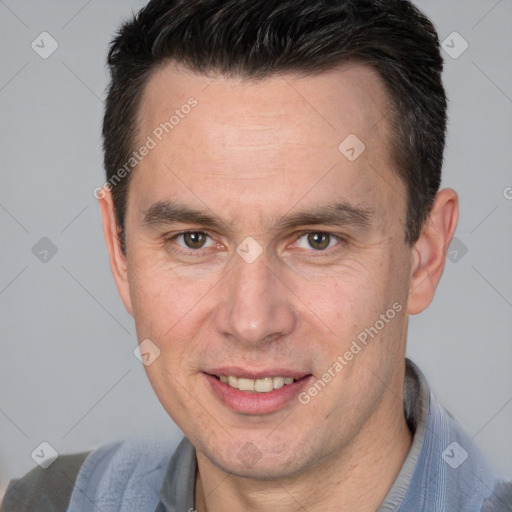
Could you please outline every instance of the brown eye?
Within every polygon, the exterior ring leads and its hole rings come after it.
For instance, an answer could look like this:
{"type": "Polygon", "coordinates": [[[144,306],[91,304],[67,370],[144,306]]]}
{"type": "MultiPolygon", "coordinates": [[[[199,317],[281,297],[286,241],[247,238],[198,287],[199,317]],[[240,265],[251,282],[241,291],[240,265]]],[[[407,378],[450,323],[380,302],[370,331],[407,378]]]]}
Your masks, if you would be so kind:
{"type": "Polygon", "coordinates": [[[176,234],[166,239],[166,242],[171,245],[167,246],[169,250],[178,253],[185,254],[189,256],[197,253],[197,255],[204,255],[206,249],[215,248],[217,244],[215,240],[208,233],[201,231],[185,231],[176,234]]]}
{"type": "Polygon", "coordinates": [[[326,249],[329,245],[331,240],[331,236],[329,234],[320,232],[314,232],[307,235],[307,240],[311,248],[318,250],[322,250],[326,249]]]}
{"type": "Polygon", "coordinates": [[[181,234],[183,237],[183,241],[187,248],[194,249],[199,249],[203,247],[207,239],[208,235],[203,232],[189,232],[181,234]]]}

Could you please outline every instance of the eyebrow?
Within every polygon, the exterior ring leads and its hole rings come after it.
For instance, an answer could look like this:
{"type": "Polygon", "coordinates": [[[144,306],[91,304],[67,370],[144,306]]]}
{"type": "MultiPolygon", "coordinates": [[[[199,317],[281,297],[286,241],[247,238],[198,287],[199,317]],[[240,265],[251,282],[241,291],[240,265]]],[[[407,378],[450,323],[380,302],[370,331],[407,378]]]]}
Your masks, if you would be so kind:
{"type": "Polygon", "coordinates": [[[316,207],[311,210],[302,210],[277,220],[276,225],[278,228],[287,229],[304,225],[326,225],[340,227],[350,227],[369,228],[373,223],[375,216],[375,211],[373,208],[361,206],[355,206],[345,202],[338,202],[316,207]]]}
{"type": "Polygon", "coordinates": [[[223,221],[219,218],[206,212],[195,209],[174,201],[159,201],[151,206],[143,212],[142,222],[149,225],[158,224],[189,223],[199,224],[211,229],[231,231],[231,228],[223,221]]]}
{"type": "MultiPolygon", "coordinates": [[[[311,209],[298,211],[275,220],[272,230],[287,229],[307,225],[324,225],[342,227],[350,227],[369,228],[373,223],[375,212],[373,208],[352,205],[346,202],[339,202],[315,207],[311,209]]],[[[207,212],[195,209],[175,201],[158,201],[143,212],[142,222],[148,225],[182,223],[191,223],[200,225],[210,229],[232,233],[232,228],[220,218],[207,212]]]]}

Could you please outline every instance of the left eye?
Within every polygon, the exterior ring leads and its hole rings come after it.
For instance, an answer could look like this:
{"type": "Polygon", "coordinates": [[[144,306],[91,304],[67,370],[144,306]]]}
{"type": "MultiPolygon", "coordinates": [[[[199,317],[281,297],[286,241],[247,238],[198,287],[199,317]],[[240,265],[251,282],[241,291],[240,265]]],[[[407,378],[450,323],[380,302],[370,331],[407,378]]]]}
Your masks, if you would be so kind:
{"type": "Polygon", "coordinates": [[[192,231],[190,232],[185,232],[175,235],[172,239],[180,246],[187,249],[201,249],[207,247],[211,247],[216,244],[209,236],[207,233],[199,231],[192,231]],[[211,240],[208,246],[207,244],[209,238],[211,240]]]}
{"type": "Polygon", "coordinates": [[[337,237],[328,233],[322,232],[309,232],[300,235],[297,241],[297,245],[302,248],[307,249],[312,248],[315,250],[320,251],[328,249],[335,245],[340,239],[337,237]]]}

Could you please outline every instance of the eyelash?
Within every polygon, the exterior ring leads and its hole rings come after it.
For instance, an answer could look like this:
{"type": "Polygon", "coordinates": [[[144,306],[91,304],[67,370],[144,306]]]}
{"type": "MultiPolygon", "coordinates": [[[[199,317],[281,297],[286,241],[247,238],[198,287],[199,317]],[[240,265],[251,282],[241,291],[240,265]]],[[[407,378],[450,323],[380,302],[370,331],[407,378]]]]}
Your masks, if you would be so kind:
{"type": "MultiPolygon", "coordinates": [[[[310,252],[316,257],[320,257],[340,249],[348,243],[346,239],[338,235],[325,231],[305,230],[307,231],[302,231],[296,234],[294,241],[296,242],[305,235],[316,234],[320,234],[327,235],[332,238],[334,238],[339,242],[333,247],[321,250],[315,250],[311,248],[310,252]]],[[[175,234],[165,239],[165,242],[175,242],[178,237],[191,233],[196,233],[205,235],[213,240],[213,237],[205,231],[197,230],[187,230],[175,234]]],[[[200,255],[203,248],[195,249],[186,248],[182,246],[178,245],[179,251],[188,255],[200,255]]]]}
{"type": "MultiPolygon", "coordinates": [[[[179,237],[191,233],[203,234],[213,240],[213,238],[206,231],[196,230],[190,230],[186,231],[183,231],[175,234],[169,237],[166,237],[165,242],[171,242],[175,243],[175,240],[179,237]]],[[[197,249],[192,249],[181,246],[177,244],[178,248],[179,248],[177,252],[184,253],[182,254],[189,255],[200,256],[203,248],[197,249]]]]}
{"type": "Polygon", "coordinates": [[[321,234],[326,235],[337,240],[338,242],[335,246],[322,250],[315,250],[311,248],[310,252],[316,257],[321,257],[324,255],[330,255],[333,251],[339,250],[343,247],[347,245],[347,241],[344,237],[325,231],[306,230],[298,233],[295,239],[295,243],[301,238],[306,235],[313,234],[321,234]]]}

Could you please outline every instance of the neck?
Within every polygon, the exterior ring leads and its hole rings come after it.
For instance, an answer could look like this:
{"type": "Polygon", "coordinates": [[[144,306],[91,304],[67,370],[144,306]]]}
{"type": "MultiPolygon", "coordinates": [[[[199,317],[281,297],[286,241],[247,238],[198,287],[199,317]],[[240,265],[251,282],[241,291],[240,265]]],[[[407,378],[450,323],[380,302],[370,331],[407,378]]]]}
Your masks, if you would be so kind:
{"type": "MultiPolygon", "coordinates": [[[[396,478],[411,447],[412,435],[404,419],[402,393],[396,395],[389,390],[376,411],[370,417],[349,445],[323,462],[293,478],[260,480],[240,477],[226,473],[201,454],[197,452],[198,464],[195,491],[195,509],[199,512],[223,512],[227,509],[244,510],[255,512],[278,512],[303,511],[342,512],[347,511],[374,512],[381,504],[396,478]]],[[[397,389],[403,390],[403,377],[397,389]]]]}

